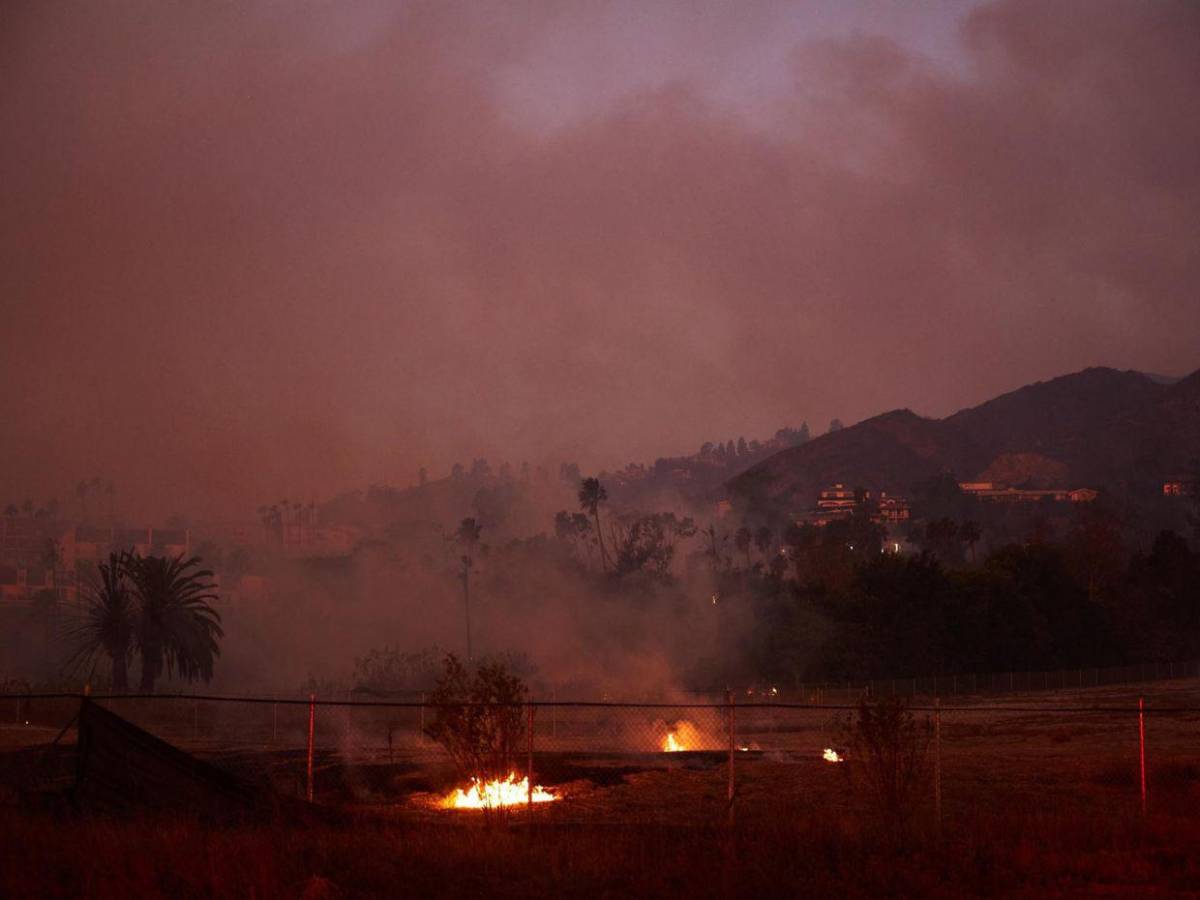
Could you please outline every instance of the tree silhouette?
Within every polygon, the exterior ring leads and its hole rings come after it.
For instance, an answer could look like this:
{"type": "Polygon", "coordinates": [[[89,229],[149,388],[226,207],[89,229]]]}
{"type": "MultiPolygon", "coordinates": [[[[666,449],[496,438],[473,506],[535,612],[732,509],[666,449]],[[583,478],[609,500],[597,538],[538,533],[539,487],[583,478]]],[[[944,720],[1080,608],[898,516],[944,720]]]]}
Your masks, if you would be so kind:
{"type": "Polygon", "coordinates": [[[113,689],[120,693],[128,689],[128,662],[133,650],[133,642],[137,619],[137,610],[127,577],[133,558],[127,551],[109,553],[108,562],[99,564],[97,575],[86,587],[85,599],[87,605],[82,621],[73,631],[75,647],[72,663],[77,665],[93,660],[102,655],[108,657],[112,667],[113,689]]]}
{"type": "Polygon", "coordinates": [[[721,550],[728,539],[728,534],[721,534],[716,530],[715,524],[711,523],[708,528],[699,530],[699,533],[707,538],[710,546],[709,552],[713,573],[717,572],[721,558],[721,550]]]}
{"type": "Polygon", "coordinates": [[[608,563],[599,516],[599,506],[607,500],[607,492],[597,477],[590,477],[582,480],[578,494],[578,498],[581,510],[592,516],[594,520],[603,571],[608,572],[608,563]]]}
{"type": "Polygon", "coordinates": [[[188,682],[196,679],[211,680],[215,658],[219,653],[218,639],[223,636],[219,615],[209,604],[217,597],[211,571],[199,569],[200,558],[134,557],[129,558],[127,570],[138,604],[134,641],[141,660],[141,691],[151,692],[164,669],[170,677],[176,670],[188,682]]]}
{"type": "Polygon", "coordinates": [[[466,632],[466,645],[468,662],[472,659],[472,650],[470,608],[470,575],[474,568],[474,556],[479,543],[482,527],[473,517],[467,517],[462,520],[455,534],[455,539],[461,549],[460,564],[460,578],[463,589],[466,632]]]}
{"type": "Polygon", "coordinates": [[[765,561],[767,555],[773,545],[774,536],[771,530],[768,526],[764,525],[758,528],[755,533],[754,538],[755,547],[763,557],[765,561]]]}
{"type": "Polygon", "coordinates": [[[735,545],[739,551],[745,555],[746,569],[748,572],[751,565],[750,554],[753,538],[752,532],[748,527],[742,526],[735,532],[735,545]]]}
{"type": "Polygon", "coordinates": [[[960,526],[958,534],[959,539],[968,545],[971,555],[971,560],[973,566],[976,561],[976,544],[982,538],[982,533],[979,524],[973,521],[966,521],[960,526]]]}

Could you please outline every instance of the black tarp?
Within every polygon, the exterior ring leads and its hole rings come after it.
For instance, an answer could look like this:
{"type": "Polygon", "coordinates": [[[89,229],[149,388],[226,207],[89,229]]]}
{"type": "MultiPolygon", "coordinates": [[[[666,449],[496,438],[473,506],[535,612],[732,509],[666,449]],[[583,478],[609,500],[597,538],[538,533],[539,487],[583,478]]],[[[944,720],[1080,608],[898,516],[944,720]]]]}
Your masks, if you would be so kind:
{"type": "Polygon", "coordinates": [[[306,804],[280,796],[267,787],[249,783],[162,740],[89,699],[83,699],[78,724],[78,768],[71,796],[75,806],[81,810],[113,813],[152,810],[183,813],[205,819],[223,819],[279,815],[304,816],[306,804]]]}

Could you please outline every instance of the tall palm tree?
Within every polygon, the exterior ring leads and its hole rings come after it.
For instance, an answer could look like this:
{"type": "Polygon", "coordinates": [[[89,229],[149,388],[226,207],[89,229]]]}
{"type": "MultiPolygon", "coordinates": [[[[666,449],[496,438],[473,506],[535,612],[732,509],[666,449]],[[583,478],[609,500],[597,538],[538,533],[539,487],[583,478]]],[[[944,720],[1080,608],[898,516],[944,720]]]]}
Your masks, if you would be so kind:
{"type": "Polygon", "coordinates": [[[772,547],[774,539],[774,535],[768,526],[764,525],[759,527],[755,533],[754,538],[755,547],[759,552],[765,563],[768,552],[772,547]]]}
{"type": "Polygon", "coordinates": [[[85,595],[87,606],[82,620],[73,630],[75,650],[72,662],[79,666],[104,654],[111,662],[114,691],[121,692],[128,690],[128,664],[133,648],[133,640],[137,619],[137,611],[127,578],[133,556],[126,551],[109,553],[108,562],[98,565],[98,577],[87,586],[85,595]]]}
{"type": "Polygon", "coordinates": [[[751,569],[750,550],[752,545],[753,535],[749,527],[741,526],[735,534],[735,546],[745,555],[746,569],[747,573],[751,569]]]}
{"type": "Polygon", "coordinates": [[[460,560],[460,578],[463,586],[466,632],[466,645],[468,662],[472,660],[472,651],[470,609],[470,575],[474,568],[474,555],[479,542],[482,528],[473,517],[469,517],[462,520],[454,538],[462,549],[460,560]]]}
{"type": "Polygon", "coordinates": [[[199,569],[199,557],[175,557],[134,557],[128,573],[139,605],[134,640],[141,659],[141,691],[152,692],[156,681],[165,670],[170,677],[177,670],[182,678],[189,681],[199,678],[211,681],[215,656],[219,655],[218,639],[223,636],[219,615],[209,604],[217,598],[212,571],[199,569]]]}
{"type": "Polygon", "coordinates": [[[972,565],[976,563],[976,543],[982,538],[982,533],[979,524],[973,521],[966,521],[959,527],[959,538],[969,546],[972,565]]]}
{"type": "Polygon", "coordinates": [[[581,510],[592,516],[595,522],[596,533],[599,546],[602,565],[602,569],[607,573],[607,559],[598,512],[600,504],[607,500],[607,492],[597,477],[590,477],[582,480],[578,495],[581,510]]]}

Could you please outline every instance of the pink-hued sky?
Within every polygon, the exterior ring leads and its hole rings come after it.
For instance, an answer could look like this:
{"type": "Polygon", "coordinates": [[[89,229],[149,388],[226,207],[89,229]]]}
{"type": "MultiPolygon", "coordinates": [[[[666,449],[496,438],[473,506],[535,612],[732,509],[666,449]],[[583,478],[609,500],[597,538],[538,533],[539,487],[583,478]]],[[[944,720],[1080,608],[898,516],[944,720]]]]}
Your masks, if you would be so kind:
{"type": "Polygon", "coordinates": [[[438,477],[455,461],[578,461],[588,470],[694,450],[703,440],[766,436],[784,424],[850,422],[899,406],[939,416],[1025,383],[1096,364],[1178,375],[1200,367],[1200,5],[1193,2],[799,3],[599,2],[63,2],[8,0],[0,17],[0,501],[67,496],[79,478],[112,478],[130,515],[233,515],[282,496],[318,498],[371,482],[412,483],[420,465],[438,477]]]}

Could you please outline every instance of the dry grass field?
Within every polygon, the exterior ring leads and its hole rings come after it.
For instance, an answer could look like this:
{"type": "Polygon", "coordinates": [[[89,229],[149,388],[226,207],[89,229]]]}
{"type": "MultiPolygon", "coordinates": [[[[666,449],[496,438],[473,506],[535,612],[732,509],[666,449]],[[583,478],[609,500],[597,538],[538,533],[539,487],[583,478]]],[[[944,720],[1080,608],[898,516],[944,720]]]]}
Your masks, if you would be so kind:
{"type": "MultiPolygon", "coordinates": [[[[399,750],[353,754],[323,748],[317,759],[316,799],[332,812],[309,822],[272,821],[217,825],[177,815],[114,818],[74,813],[63,805],[38,811],[21,802],[15,781],[35,752],[45,773],[55,767],[41,748],[57,731],[13,724],[0,729],[4,754],[0,816],[0,896],[344,897],[357,896],[944,896],[1196,896],[1200,884],[1200,712],[1200,684],[1183,682],[1010,696],[975,703],[984,709],[945,706],[941,716],[941,821],[936,820],[932,784],[915,805],[913,826],[901,834],[886,826],[845,766],[823,762],[818,749],[837,734],[829,712],[803,711],[757,718],[747,712],[738,739],[755,748],[737,754],[733,823],[728,822],[726,757],[715,750],[676,754],[573,746],[566,727],[534,758],[539,780],[562,796],[560,801],[504,814],[442,809],[438,803],[455,776],[436,755],[399,750]],[[1141,816],[1136,705],[1145,695],[1149,811],[1141,816]],[[1056,712],[1069,707],[1121,708],[1131,712],[1056,712]]],[[[228,766],[268,774],[282,790],[295,786],[296,749],[224,745],[202,734],[179,744],[228,766]]]]}

